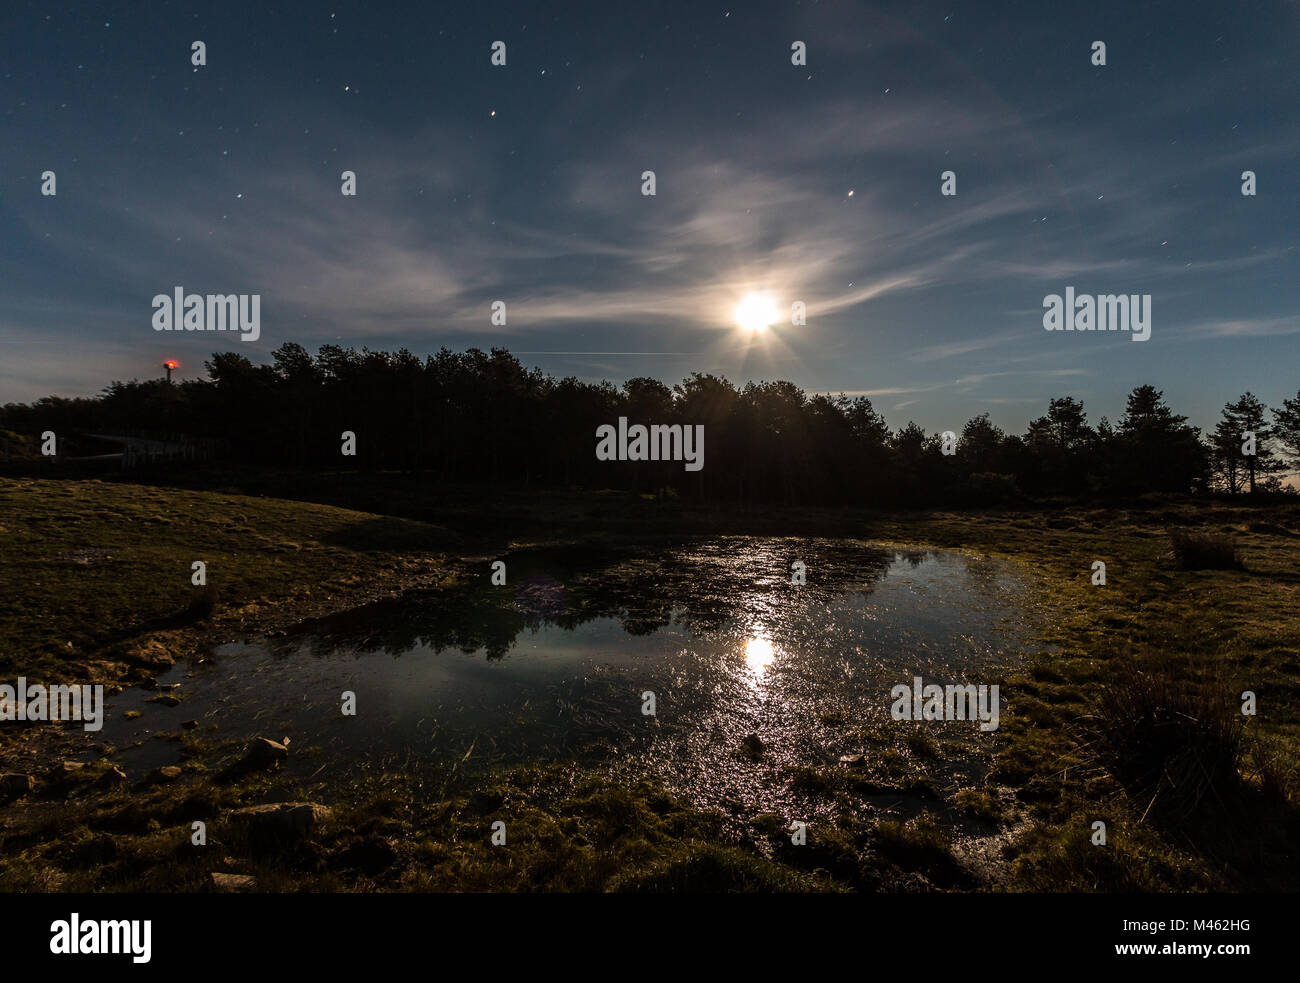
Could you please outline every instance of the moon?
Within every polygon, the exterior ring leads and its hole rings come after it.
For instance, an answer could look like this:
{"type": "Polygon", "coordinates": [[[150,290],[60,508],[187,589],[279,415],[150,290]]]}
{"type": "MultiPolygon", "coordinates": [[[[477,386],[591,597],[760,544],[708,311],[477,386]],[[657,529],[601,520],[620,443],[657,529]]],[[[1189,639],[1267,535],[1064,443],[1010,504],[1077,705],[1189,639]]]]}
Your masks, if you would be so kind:
{"type": "Polygon", "coordinates": [[[755,334],[764,331],[780,319],[775,305],[769,296],[758,292],[751,292],[744,297],[734,311],[734,318],[738,326],[744,331],[755,334]]]}

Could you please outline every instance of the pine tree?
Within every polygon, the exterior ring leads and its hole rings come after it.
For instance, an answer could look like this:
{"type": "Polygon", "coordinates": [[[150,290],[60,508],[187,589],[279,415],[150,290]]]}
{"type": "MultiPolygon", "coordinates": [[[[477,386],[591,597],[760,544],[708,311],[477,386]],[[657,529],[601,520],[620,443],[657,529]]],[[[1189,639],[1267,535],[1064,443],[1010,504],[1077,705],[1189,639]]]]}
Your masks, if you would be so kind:
{"type": "Polygon", "coordinates": [[[1294,465],[1300,468],[1300,391],[1294,399],[1284,399],[1282,408],[1271,409],[1274,419],[1273,432],[1275,442],[1283,455],[1294,465]]]}
{"type": "Polygon", "coordinates": [[[1115,479],[1120,490],[1128,493],[1155,492],[1190,492],[1203,485],[1208,477],[1208,457],[1197,430],[1186,423],[1188,417],[1174,413],[1163,400],[1163,393],[1150,384],[1135,388],[1128,397],[1125,412],[1118,425],[1110,450],[1116,457],[1115,479]]]}
{"type": "Polygon", "coordinates": [[[1285,465],[1278,459],[1271,446],[1273,429],[1266,419],[1267,407],[1249,391],[1234,402],[1225,405],[1220,423],[1216,428],[1216,451],[1221,454],[1236,455],[1242,482],[1250,493],[1255,493],[1259,484],[1273,484],[1268,479],[1285,469],[1285,465]]]}

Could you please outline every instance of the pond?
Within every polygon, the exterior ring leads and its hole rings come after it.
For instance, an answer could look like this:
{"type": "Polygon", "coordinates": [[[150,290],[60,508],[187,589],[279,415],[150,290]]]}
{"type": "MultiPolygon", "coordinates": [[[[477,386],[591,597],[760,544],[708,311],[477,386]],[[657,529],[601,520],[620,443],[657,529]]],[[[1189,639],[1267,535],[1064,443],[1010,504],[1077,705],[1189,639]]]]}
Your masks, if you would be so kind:
{"type": "Polygon", "coordinates": [[[890,716],[891,688],[920,676],[928,683],[993,683],[1021,658],[1037,632],[1025,605],[1026,582],[1013,566],[1001,561],[952,551],[907,552],[848,540],[724,537],[649,546],[522,550],[506,556],[507,585],[492,586],[488,559],[468,564],[465,585],[366,607],[303,627],[287,637],[224,645],[201,663],[177,665],[158,680],[164,686],[179,682],[180,706],[150,702],[156,694],[133,688],[110,699],[102,739],[123,749],[117,761],[135,773],[177,760],[177,743],[150,739],[196,719],[201,737],[291,737],[291,767],[305,778],[324,772],[335,778],[387,769],[426,777],[432,792],[485,768],[537,761],[597,762],[630,780],[648,775],[706,805],[738,802],[771,812],[793,807],[791,769],[837,762],[842,756],[903,739],[905,727],[945,728],[965,741],[994,740],[970,721],[896,722],[890,716]],[[355,716],[342,714],[344,692],[355,693],[355,716]],[[805,584],[791,583],[795,560],[806,565],[805,584]]]}

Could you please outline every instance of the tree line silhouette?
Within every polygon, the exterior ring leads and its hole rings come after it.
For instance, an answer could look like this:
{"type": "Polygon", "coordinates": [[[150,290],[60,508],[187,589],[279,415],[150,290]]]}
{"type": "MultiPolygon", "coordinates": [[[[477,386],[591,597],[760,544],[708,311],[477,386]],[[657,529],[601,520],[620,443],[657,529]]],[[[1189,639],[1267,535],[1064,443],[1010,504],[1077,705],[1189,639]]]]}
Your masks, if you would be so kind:
{"type": "Polygon", "coordinates": [[[1054,398],[1024,434],[1008,434],[982,413],[963,425],[952,454],[945,454],[942,433],[929,433],[913,422],[893,431],[866,396],[808,394],[788,381],[750,382],[739,388],[716,374],[695,372],[672,388],[653,378],[632,378],[620,387],[528,370],[505,349],[441,351],[422,360],[406,349],[390,352],[325,345],[313,356],[297,343],[275,349],[271,365],[256,365],[237,352],[216,353],[205,365],[209,378],[171,383],[161,380],[113,382],[96,398],[50,397],[0,408],[0,427],[9,449],[32,458],[41,433],[175,435],[214,442],[232,464],[310,470],[402,471],[441,481],[618,489],[716,502],[831,505],[1002,504],[1026,497],[1130,497],[1152,492],[1249,494],[1276,490],[1300,458],[1300,394],[1271,410],[1249,392],[1226,406],[1215,428],[1204,435],[1169,407],[1151,384],[1134,388],[1118,421],[1090,424],[1082,402],[1072,397],[1054,398]],[[704,425],[704,469],[687,473],[680,462],[601,462],[595,457],[596,429],[623,416],[631,423],[704,425]],[[356,433],[356,457],[341,456],[341,433],[356,433]]]}

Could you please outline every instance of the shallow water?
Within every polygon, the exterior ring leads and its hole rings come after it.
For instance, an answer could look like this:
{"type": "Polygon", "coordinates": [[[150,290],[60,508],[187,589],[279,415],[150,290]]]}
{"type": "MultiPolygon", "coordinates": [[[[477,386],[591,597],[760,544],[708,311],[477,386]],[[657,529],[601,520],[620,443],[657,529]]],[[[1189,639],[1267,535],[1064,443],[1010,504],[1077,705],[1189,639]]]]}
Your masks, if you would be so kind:
{"type": "MultiPolygon", "coordinates": [[[[124,749],[117,760],[130,772],[176,761],[177,743],[151,739],[195,718],[202,737],[292,737],[291,767],[304,776],[399,768],[438,785],[484,767],[538,760],[600,759],[630,778],[648,774],[706,804],[737,801],[773,811],[789,806],[788,768],[806,763],[833,763],[864,727],[889,731],[890,688],[919,674],[928,682],[996,683],[997,671],[1016,662],[1033,632],[1022,605],[1025,583],[1006,563],[955,552],[902,553],[852,541],[730,537],[653,548],[537,550],[506,556],[509,587],[490,586],[487,562],[472,566],[472,581],[462,588],[369,607],[312,625],[288,638],[222,646],[201,664],[175,666],[159,682],[180,684],[180,707],[147,702],[155,695],[135,688],[110,699],[102,740],[124,749]],[[764,743],[761,761],[738,751],[751,733],[764,743]],[[792,561],[807,563],[807,585],[791,585],[792,561]],[[356,716],[341,714],[343,691],[356,693],[356,716]],[[645,693],[654,693],[655,715],[643,714],[645,693]]],[[[936,723],[932,726],[977,729],[975,722],[936,723]]]]}

